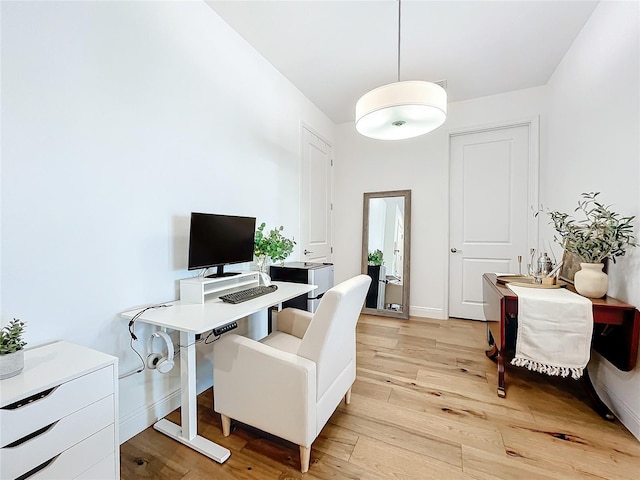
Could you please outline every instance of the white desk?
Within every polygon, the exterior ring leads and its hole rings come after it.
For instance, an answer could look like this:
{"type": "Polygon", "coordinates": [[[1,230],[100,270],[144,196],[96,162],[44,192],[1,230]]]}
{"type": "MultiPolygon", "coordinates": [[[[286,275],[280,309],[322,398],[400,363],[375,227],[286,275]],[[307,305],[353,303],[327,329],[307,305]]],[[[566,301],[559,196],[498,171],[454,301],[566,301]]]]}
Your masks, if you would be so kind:
{"type": "MultiPolygon", "coordinates": [[[[155,429],[213,459],[221,464],[231,455],[229,450],[197,434],[197,408],[195,336],[231,322],[276,305],[280,305],[285,301],[307,293],[315,289],[315,285],[280,282],[272,282],[279,287],[275,292],[238,304],[228,304],[217,298],[210,299],[201,304],[188,303],[181,301],[170,302],[171,307],[148,310],[138,317],[136,321],[180,331],[180,345],[186,346],[180,348],[181,406],[181,426],[164,419],[153,424],[155,429]]],[[[138,309],[122,313],[121,316],[130,320],[142,309],[138,309]]]]}

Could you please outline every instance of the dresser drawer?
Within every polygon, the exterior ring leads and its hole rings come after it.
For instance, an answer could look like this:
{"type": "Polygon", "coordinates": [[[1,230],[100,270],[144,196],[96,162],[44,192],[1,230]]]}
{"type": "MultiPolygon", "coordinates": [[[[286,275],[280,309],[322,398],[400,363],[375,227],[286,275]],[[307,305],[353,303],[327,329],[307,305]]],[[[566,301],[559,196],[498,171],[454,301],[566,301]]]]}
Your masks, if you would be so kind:
{"type": "Polygon", "coordinates": [[[98,480],[119,478],[115,473],[114,434],[114,426],[110,426],[98,432],[45,463],[41,464],[23,478],[27,480],[70,480],[78,478],[89,480],[98,480]]]}
{"type": "Polygon", "coordinates": [[[0,448],[36,431],[100,399],[114,394],[113,382],[114,374],[114,365],[109,366],[69,381],[39,395],[35,395],[6,406],[0,409],[0,448]]]}
{"type": "Polygon", "coordinates": [[[76,477],[73,478],[76,480],[112,480],[121,477],[118,471],[116,475],[115,453],[112,453],[93,466],[88,470],[76,477]]]}
{"type": "MultiPolygon", "coordinates": [[[[93,465],[98,460],[114,450],[114,398],[112,394],[76,412],[61,419],[33,434],[0,448],[0,479],[13,479],[30,471],[48,461],[86,439],[96,432],[110,426],[112,431],[110,439],[111,447],[94,452],[100,456],[89,464],[93,465]]],[[[71,475],[64,478],[73,478],[71,475]]]]}

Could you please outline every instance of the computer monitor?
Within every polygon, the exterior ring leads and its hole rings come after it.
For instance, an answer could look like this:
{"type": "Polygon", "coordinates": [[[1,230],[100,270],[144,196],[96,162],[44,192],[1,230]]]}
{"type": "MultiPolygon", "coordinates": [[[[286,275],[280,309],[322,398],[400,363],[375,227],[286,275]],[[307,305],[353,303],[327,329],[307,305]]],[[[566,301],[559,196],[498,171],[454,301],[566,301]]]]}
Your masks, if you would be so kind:
{"type": "Polygon", "coordinates": [[[188,261],[188,270],[204,268],[217,267],[217,272],[206,276],[212,278],[236,275],[238,272],[224,272],[224,265],[248,262],[253,261],[255,226],[257,218],[238,216],[224,215],[192,212],[191,216],[188,261]]]}

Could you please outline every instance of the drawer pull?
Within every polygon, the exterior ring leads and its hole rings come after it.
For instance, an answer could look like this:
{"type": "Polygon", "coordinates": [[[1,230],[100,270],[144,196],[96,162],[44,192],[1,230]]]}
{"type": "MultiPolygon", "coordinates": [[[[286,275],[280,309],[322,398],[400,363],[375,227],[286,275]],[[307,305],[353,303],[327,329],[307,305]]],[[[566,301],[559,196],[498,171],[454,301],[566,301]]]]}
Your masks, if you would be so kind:
{"type": "Polygon", "coordinates": [[[53,387],[43,391],[15,402],[4,407],[1,408],[4,410],[14,410],[18,409],[35,402],[47,397],[58,387],[53,387]]]}
{"type": "Polygon", "coordinates": [[[52,458],[44,462],[40,465],[25,473],[16,478],[15,480],[25,480],[42,470],[46,468],[54,462],[59,456],[60,455],[57,455],[52,458]]]}
{"type": "Polygon", "coordinates": [[[13,448],[22,444],[46,432],[51,429],[56,425],[57,421],[51,424],[37,430],[1,448],[13,448]]]}

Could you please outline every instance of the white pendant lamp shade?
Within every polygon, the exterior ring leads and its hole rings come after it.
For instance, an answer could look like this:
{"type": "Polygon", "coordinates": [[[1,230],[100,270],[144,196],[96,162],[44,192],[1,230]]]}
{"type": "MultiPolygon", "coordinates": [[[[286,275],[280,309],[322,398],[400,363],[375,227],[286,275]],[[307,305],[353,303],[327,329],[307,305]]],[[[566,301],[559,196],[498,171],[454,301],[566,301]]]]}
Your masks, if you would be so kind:
{"type": "Polygon", "coordinates": [[[401,81],[379,87],[363,95],[357,103],[355,119],[357,132],[371,138],[383,140],[399,140],[418,136],[431,132],[443,124],[446,119],[447,109],[447,95],[445,90],[438,84],[422,81],[401,81]]]}

